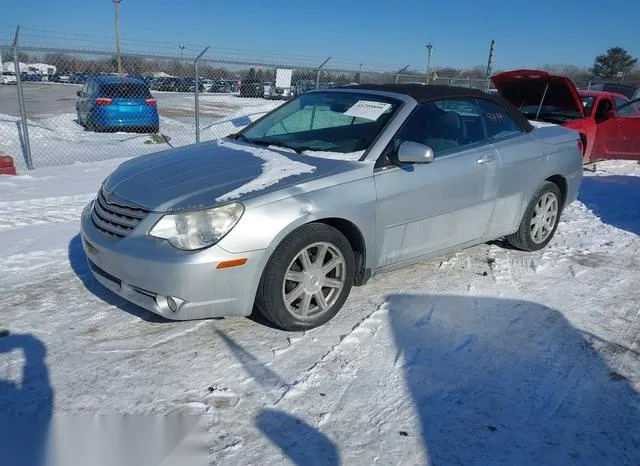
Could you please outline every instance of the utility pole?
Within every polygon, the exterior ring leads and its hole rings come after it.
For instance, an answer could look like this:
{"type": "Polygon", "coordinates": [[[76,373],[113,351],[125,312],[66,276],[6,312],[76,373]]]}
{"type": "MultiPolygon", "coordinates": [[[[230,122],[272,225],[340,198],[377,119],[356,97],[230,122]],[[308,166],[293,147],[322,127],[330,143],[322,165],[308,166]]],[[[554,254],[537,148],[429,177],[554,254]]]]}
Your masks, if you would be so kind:
{"type": "Polygon", "coordinates": [[[491,42],[488,60],[486,72],[486,89],[488,90],[490,86],[490,79],[492,71],[492,62],[495,46],[495,40],[492,40],[491,42]]]}
{"type": "Polygon", "coordinates": [[[431,58],[433,45],[430,42],[426,47],[428,52],[427,63],[427,84],[431,83],[430,82],[431,64],[431,58]]]}
{"type": "Polygon", "coordinates": [[[116,51],[116,55],[118,75],[122,77],[122,69],[120,51],[119,23],[119,5],[121,0],[113,0],[114,6],[115,28],[116,51]]]}
{"type": "Polygon", "coordinates": [[[187,46],[179,45],[178,46],[179,50],[180,48],[180,58],[183,58],[183,51],[186,47],[187,46]]]}

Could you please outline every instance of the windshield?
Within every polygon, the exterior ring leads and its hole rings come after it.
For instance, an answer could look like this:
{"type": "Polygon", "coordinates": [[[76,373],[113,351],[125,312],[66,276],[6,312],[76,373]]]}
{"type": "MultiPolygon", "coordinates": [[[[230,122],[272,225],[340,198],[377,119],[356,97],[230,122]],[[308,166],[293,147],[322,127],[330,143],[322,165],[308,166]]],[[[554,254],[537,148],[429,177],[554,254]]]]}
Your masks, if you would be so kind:
{"type": "Polygon", "coordinates": [[[239,137],[253,143],[265,145],[277,145],[290,148],[298,152],[307,150],[340,153],[344,154],[367,150],[402,103],[398,100],[381,96],[345,91],[347,92],[314,92],[302,95],[284,105],[270,115],[243,130],[239,137]]]}
{"type": "Polygon", "coordinates": [[[636,100],[629,101],[624,104],[619,106],[616,113],[619,116],[638,118],[640,117],[640,99],[634,99],[636,100]]]}

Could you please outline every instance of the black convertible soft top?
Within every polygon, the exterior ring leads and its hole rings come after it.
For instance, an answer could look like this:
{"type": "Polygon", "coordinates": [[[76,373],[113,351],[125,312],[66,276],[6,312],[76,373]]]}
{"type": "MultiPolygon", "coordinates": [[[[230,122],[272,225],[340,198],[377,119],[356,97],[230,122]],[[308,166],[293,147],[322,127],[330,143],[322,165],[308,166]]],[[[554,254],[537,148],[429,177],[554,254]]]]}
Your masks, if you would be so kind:
{"type": "Polygon", "coordinates": [[[466,97],[483,99],[494,103],[504,108],[511,118],[523,128],[527,132],[531,132],[534,128],[528,119],[512,104],[497,94],[490,94],[478,89],[457,86],[439,85],[403,84],[361,84],[341,87],[341,89],[354,89],[396,93],[408,95],[419,102],[425,102],[438,99],[451,98],[462,98],[466,97]]]}

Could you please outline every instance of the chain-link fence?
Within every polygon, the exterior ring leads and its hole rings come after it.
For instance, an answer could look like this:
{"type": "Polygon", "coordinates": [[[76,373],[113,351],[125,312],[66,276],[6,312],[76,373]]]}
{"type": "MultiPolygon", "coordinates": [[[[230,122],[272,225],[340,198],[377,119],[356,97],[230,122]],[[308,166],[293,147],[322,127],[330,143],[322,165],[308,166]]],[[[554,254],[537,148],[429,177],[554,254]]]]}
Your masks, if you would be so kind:
{"type": "MultiPolygon", "coordinates": [[[[274,60],[212,58],[205,52],[187,58],[163,55],[122,53],[116,58],[112,52],[29,46],[16,44],[2,47],[3,84],[0,88],[0,153],[14,157],[19,172],[29,168],[100,160],[119,157],[127,158],[168,148],[219,138],[238,131],[261,116],[299,94],[312,90],[354,84],[427,83],[426,75],[405,70],[387,71],[358,66],[356,70],[332,68],[331,58],[314,66],[278,63],[274,60]]],[[[433,84],[449,84],[487,89],[487,80],[459,76],[445,77],[434,74],[428,81],[433,84]]]]}

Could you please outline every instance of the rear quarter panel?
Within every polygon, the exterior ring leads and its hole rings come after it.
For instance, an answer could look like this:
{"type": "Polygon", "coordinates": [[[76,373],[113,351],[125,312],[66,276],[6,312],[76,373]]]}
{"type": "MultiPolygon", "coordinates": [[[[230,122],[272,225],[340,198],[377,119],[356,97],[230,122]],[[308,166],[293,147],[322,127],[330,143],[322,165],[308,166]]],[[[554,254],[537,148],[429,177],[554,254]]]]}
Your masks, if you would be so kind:
{"type": "Polygon", "coordinates": [[[549,178],[555,175],[560,175],[567,180],[568,190],[567,200],[573,201],[577,195],[576,182],[578,186],[582,176],[582,158],[576,142],[579,136],[577,132],[558,126],[538,127],[530,133],[493,144],[500,156],[501,164],[497,180],[498,184],[498,199],[488,234],[489,240],[515,232],[518,228],[525,210],[537,189],[549,178]]]}

